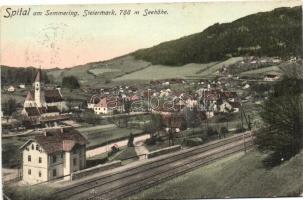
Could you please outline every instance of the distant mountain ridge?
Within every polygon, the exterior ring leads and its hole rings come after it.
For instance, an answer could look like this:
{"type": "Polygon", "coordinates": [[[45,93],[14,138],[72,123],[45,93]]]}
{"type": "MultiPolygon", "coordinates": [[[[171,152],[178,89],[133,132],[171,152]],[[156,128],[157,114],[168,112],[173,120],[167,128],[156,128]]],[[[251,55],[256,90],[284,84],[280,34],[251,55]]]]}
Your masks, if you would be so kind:
{"type": "Polygon", "coordinates": [[[202,32],[187,36],[176,40],[165,42],[150,48],[139,50],[133,53],[136,59],[140,59],[151,62],[152,64],[175,65],[183,65],[189,63],[203,63],[227,59],[230,57],[251,55],[260,56],[278,56],[282,57],[295,56],[302,56],[302,6],[296,7],[288,8],[286,7],[278,8],[268,12],[257,13],[241,18],[230,23],[225,23],[221,24],[217,23],[209,27],[202,32]]]}

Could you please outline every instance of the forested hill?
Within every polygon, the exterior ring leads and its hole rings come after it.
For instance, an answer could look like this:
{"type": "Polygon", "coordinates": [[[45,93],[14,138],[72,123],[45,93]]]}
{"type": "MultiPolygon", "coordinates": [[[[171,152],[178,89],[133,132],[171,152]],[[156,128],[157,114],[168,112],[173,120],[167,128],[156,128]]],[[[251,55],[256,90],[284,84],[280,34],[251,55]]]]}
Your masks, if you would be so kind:
{"type": "Polygon", "coordinates": [[[189,63],[204,63],[212,61],[223,60],[229,57],[234,56],[256,55],[257,56],[277,56],[284,57],[302,55],[302,6],[290,8],[278,8],[272,11],[253,14],[239,19],[230,23],[216,24],[209,27],[202,32],[184,37],[173,41],[165,42],[151,48],[139,50],[133,54],[136,58],[152,62],[153,64],[176,65],[183,65],[189,63]]]}
{"type": "MultiPolygon", "coordinates": [[[[38,69],[33,67],[29,67],[25,68],[23,67],[10,67],[1,65],[1,83],[2,85],[15,84],[32,84],[38,71],[38,69]]],[[[44,78],[46,83],[50,82],[49,81],[48,77],[45,71],[43,71],[44,78]]]]}

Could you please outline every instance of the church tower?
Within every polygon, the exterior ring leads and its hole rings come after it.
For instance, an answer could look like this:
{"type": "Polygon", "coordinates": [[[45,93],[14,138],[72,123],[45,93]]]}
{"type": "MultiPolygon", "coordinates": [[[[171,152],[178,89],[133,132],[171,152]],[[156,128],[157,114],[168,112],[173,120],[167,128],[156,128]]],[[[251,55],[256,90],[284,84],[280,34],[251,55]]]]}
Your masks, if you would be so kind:
{"type": "Polygon", "coordinates": [[[34,90],[35,88],[34,94],[35,92],[34,99],[37,107],[45,107],[46,105],[45,99],[44,86],[44,82],[41,67],[40,68],[36,76],[34,83],[34,90]]]}

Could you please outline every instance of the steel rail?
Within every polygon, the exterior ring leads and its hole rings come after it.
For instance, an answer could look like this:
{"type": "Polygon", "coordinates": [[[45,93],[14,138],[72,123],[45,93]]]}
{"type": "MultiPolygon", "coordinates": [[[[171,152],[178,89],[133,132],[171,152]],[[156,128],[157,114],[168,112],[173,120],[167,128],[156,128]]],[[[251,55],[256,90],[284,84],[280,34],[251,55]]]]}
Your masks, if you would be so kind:
{"type": "MultiPolygon", "coordinates": [[[[219,151],[212,154],[208,155],[197,156],[196,158],[189,158],[185,160],[186,162],[181,163],[173,168],[162,168],[165,169],[159,172],[159,169],[156,169],[154,173],[150,173],[145,176],[143,176],[139,177],[139,180],[130,181],[126,181],[126,183],[121,185],[122,186],[115,187],[111,187],[110,189],[94,194],[94,196],[89,198],[85,197],[79,199],[89,199],[89,200],[97,198],[106,199],[116,199],[114,196],[122,192],[122,194],[127,193],[129,193],[129,187],[133,187],[132,191],[133,190],[137,190],[138,186],[143,185],[147,182],[148,183],[154,181],[149,181],[150,179],[153,180],[158,178],[159,180],[164,178],[165,177],[169,174],[172,176],[176,177],[176,173],[177,175],[179,170],[183,171],[183,168],[188,169],[192,169],[192,167],[191,166],[198,163],[203,164],[203,163],[213,161],[219,158],[216,158],[217,154],[223,153],[223,155],[228,154],[231,152],[237,151],[242,151],[244,148],[242,143],[238,143],[240,144],[219,150],[219,151]]],[[[120,180],[116,180],[120,182],[122,181],[120,180]]],[[[120,196],[122,195],[117,195],[120,196]]]]}
{"type": "Polygon", "coordinates": [[[246,139],[251,136],[245,133],[238,136],[228,138],[218,141],[197,147],[192,148],[184,150],[182,153],[174,154],[160,159],[156,159],[156,161],[144,163],[144,164],[130,168],[126,171],[119,171],[115,173],[102,176],[85,181],[77,185],[73,185],[62,189],[56,192],[56,197],[64,199],[94,188],[103,185],[107,184],[111,182],[137,174],[141,173],[143,171],[154,168],[163,166],[176,161],[183,159],[188,154],[195,153],[192,155],[197,155],[215,148],[221,145],[229,144],[229,143],[242,140],[244,135],[246,139]],[[126,173],[137,170],[138,169],[142,169],[131,174],[114,179],[113,177],[126,173]],[[113,179],[106,182],[103,181],[107,179],[113,179]],[[102,179],[101,183],[97,182],[102,179]],[[193,152],[197,151],[197,153],[193,152]]]}

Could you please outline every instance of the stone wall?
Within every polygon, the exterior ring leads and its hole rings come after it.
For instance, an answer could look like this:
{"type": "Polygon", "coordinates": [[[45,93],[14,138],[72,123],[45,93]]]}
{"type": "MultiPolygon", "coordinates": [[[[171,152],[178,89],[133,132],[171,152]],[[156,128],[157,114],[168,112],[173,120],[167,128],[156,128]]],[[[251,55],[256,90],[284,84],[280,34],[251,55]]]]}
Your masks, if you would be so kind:
{"type": "Polygon", "coordinates": [[[122,165],[121,161],[112,161],[114,162],[99,165],[89,168],[75,172],[71,174],[71,180],[74,180],[82,178],[86,176],[92,175],[92,174],[104,171],[118,167],[122,165]]]}
{"type": "Polygon", "coordinates": [[[173,146],[161,149],[154,151],[151,152],[147,154],[147,158],[151,158],[162,155],[173,152],[180,150],[181,150],[181,146],[180,145],[177,145],[173,146]]]}

